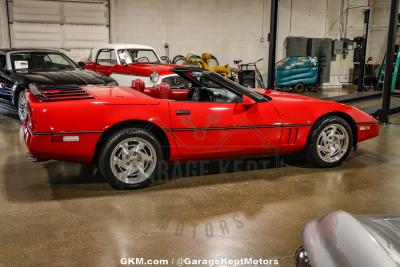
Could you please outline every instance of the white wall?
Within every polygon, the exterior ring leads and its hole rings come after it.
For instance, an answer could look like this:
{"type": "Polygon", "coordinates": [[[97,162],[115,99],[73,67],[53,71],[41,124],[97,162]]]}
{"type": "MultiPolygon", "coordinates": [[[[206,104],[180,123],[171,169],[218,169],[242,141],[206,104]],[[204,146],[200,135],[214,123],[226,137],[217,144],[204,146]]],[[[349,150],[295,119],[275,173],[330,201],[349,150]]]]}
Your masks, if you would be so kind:
{"type": "Polygon", "coordinates": [[[390,0],[380,0],[378,1],[374,1],[373,6],[371,18],[370,35],[367,54],[368,56],[372,56],[374,61],[380,64],[386,52],[387,45],[388,29],[390,13],[390,0]]]}
{"type": "MultiPolygon", "coordinates": [[[[189,52],[199,54],[209,51],[216,55],[222,64],[232,64],[234,59],[241,59],[245,61],[253,61],[259,58],[267,58],[268,50],[268,43],[259,41],[262,36],[266,39],[267,28],[268,22],[264,22],[264,28],[262,23],[263,5],[263,0],[252,0],[248,1],[238,0],[205,0],[201,1],[193,0],[149,0],[145,1],[139,0],[113,0],[111,6],[112,42],[143,43],[154,47],[160,55],[165,55],[164,43],[169,43],[171,57],[181,53],[185,55],[189,52]]],[[[263,8],[269,13],[269,1],[265,1],[267,5],[263,8]]],[[[262,70],[266,70],[266,59],[261,66],[262,70]]],[[[268,21],[269,14],[263,20],[268,21]]]]}
{"type": "Polygon", "coordinates": [[[6,10],[6,0],[0,0],[0,48],[8,48],[9,46],[9,38],[7,17],[6,10]]]}

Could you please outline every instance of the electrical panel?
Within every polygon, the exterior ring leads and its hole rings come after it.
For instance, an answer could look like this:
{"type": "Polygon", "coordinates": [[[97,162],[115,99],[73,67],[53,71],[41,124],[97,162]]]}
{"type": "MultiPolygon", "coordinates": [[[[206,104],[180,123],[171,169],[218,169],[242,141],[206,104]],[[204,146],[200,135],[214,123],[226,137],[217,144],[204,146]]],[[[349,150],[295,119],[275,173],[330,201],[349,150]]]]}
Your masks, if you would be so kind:
{"type": "Polygon", "coordinates": [[[309,38],[308,41],[308,46],[307,44],[308,49],[307,54],[312,57],[317,57],[320,69],[320,81],[323,82],[329,82],[330,80],[331,56],[332,58],[332,39],[330,38],[309,38]]]}
{"type": "Polygon", "coordinates": [[[344,41],[343,40],[339,40],[337,39],[333,41],[333,51],[332,55],[339,55],[343,54],[344,45],[344,41]]]}
{"type": "Polygon", "coordinates": [[[292,37],[290,36],[286,38],[286,55],[287,57],[292,56],[307,56],[307,42],[308,38],[304,37],[292,37]]]}

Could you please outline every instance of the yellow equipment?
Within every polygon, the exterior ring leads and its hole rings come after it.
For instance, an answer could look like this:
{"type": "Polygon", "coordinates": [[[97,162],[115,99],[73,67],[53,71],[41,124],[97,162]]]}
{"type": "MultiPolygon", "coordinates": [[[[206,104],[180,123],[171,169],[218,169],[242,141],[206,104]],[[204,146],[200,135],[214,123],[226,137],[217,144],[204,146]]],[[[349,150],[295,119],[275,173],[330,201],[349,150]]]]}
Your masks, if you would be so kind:
{"type": "Polygon", "coordinates": [[[228,78],[232,77],[232,75],[230,69],[229,64],[227,64],[224,66],[210,66],[208,62],[212,58],[212,54],[208,52],[204,52],[206,53],[203,53],[199,62],[202,68],[208,70],[209,70],[222,75],[228,78]]]}

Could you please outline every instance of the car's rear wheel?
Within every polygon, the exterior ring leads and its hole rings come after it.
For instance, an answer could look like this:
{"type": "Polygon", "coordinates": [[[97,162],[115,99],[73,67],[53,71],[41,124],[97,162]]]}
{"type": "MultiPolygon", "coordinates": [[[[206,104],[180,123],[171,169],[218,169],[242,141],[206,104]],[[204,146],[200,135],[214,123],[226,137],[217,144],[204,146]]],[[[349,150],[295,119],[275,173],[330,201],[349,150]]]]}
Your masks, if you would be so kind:
{"type": "Polygon", "coordinates": [[[18,116],[21,122],[22,122],[25,120],[27,113],[27,100],[25,94],[25,90],[21,90],[18,94],[17,98],[17,102],[16,104],[18,116]]]}
{"type": "Polygon", "coordinates": [[[104,146],[100,154],[98,164],[99,169],[102,175],[108,180],[112,187],[123,190],[130,189],[135,189],[144,187],[150,184],[157,174],[159,169],[159,165],[163,160],[163,155],[160,143],[152,134],[142,129],[133,128],[129,128],[113,133],[104,146]]]}
{"type": "Polygon", "coordinates": [[[297,93],[301,93],[305,91],[305,85],[302,83],[298,83],[293,87],[293,91],[297,93]]]}
{"type": "Polygon", "coordinates": [[[338,166],[349,156],[353,142],[353,135],[352,130],[347,121],[340,117],[334,116],[330,116],[321,120],[313,127],[306,151],[307,157],[310,162],[321,167],[333,167],[338,166]]]}

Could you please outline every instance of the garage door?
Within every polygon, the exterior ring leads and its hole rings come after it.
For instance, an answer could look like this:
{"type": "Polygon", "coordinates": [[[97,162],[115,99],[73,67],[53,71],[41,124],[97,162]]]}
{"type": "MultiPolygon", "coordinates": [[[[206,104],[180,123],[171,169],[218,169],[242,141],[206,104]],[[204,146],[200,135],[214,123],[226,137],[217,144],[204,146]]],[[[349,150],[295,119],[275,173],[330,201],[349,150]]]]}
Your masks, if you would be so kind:
{"type": "Polygon", "coordinates": [[[8,0],[10,29],[11,33],[11,42],[12,46],[18,48],[23,47],[67,49],[73,49],[92,48],[95,44],[102,43],[108,43],[109,39],[109,6],[108,1],[104,0],[93,1],[55,0],[8,0]]]}

